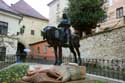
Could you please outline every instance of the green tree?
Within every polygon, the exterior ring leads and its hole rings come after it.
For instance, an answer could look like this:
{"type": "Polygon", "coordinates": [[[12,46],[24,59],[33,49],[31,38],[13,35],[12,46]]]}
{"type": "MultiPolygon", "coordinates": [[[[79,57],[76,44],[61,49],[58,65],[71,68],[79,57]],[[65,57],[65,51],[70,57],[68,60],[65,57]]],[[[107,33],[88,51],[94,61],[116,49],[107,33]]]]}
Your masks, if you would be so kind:
{"type": "Polygon", "coordinates": [[[91,34],[91,30],[95,28],[96,28],[97,24],[100,20],[101,17],[103,17],[105,12],[104,11],[102,8],[103,2],[103,0],[69,0],[69,7],[65,10],[67,10],[68,17],[70,18],[71,24],[72,25],[74,29],[79,30],[81,32],[85,32],[87,34],[91,34]]]}

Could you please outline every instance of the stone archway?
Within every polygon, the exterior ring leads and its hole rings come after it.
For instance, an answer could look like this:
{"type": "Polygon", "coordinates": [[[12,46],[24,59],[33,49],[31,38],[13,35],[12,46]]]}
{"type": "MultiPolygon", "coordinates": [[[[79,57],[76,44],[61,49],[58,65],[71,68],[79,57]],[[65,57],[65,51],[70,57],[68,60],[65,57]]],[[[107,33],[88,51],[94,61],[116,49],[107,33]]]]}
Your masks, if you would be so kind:
{"type": "Polygon", "coordinates": [[[17,49],[17,53],[22,54],[24,52],[25,46],[20,42],[18,42],[17,49]]]}
{"type": "Polygon", "coordinates": [[[18,42],[17,46],[17,50],[16,55],[17,57],[17,61],[25,62],[26,56],[26,52],[24,52],[25,46],[25,45],[20,42],[18,42]]]}

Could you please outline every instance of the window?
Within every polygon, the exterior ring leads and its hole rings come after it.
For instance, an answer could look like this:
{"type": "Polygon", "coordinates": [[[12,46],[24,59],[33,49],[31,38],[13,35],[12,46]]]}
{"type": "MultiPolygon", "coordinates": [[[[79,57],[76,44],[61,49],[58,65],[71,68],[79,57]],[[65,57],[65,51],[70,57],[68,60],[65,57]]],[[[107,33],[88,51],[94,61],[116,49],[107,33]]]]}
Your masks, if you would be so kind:
{"type": "Polygon", "coordinates": [[[37,51],[39,55],[40,53],[40,47],[37,47],[37,51]]]}
{"type": "Polygon", "coordinates": [[[43,51],[44,54],[48,53],[47,52],[47,46],[44,46],[43,51]]]}
{"type": "Polygon", "coordinates": [[[4,47],[0,47],[0,61],[4,61],[5,60],[6,52],[6,48],[4,47]]]}
{"type": "Polygon", "coordinates": [[[17,36],[21,33],[17,32],[17,36]]]}
{"type": "Polygon", "coordinates": [[[123,17],[123,7],[119,7],[121,8],[117,8],[116,11],[116,18],[120,18],[123,17]]]}
{"type": "Polygon", "coordinates": [[[0,35],[7,35],[7,31],[8,33],[7,29],[8,31],[8,23],[4,22],[1,22],[0,20],[0,35]]]}
{"type": "Polygon", "coordinates": [[[35,33],[35,31],[33,30],[31,30],[31,35],[34,35],[35,33]]]}
{"type": "Polygon", "coordinates": [[[54,52],[54,48],[52,48],[52,52],[54,52]]]}
{"type": "Polygon", "coordinates": [[[31,45],[31,48],[30,48],[33,55],[34,51],[34,49],[31,45]]]}
{"type": "Polygon", "coordinates": [[[24,34],[25,26],[22,26],[22,28],[20,28],[20,34],[24,34]]]}

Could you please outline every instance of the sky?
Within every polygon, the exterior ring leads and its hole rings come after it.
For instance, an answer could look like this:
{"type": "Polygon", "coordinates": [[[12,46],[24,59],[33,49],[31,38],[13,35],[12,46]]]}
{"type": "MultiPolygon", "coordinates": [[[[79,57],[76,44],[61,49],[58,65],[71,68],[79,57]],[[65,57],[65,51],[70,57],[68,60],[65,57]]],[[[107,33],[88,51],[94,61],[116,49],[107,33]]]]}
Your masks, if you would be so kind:
{"type": "MultiPolygon", "coordinates": [[[[47,5],[48,3],[52,1],[53,0],[25,0],[28,4],[42,15],[47,18],[49,18],[49,7],[47,5]]],[[[9,5],[16,3],[16,2],[20,0],[2,0],[5,2],[9,5]]]]}

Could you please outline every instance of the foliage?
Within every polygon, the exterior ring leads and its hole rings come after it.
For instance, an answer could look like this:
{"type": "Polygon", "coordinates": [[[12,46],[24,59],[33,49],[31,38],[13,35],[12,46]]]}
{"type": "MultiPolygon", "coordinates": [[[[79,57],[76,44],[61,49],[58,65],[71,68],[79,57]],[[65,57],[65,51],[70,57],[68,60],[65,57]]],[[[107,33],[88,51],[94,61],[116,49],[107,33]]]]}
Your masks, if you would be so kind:
{"type": "Polygon", "coordinates": [[[71,21],[71,25],[77,30],[85,32],[86,32],[88,35],[91,30],[92,29],[96,28],[97,23],[99,22],[100,18],[104,16],[104,10],[101,8],[103,4],[103,1],[101,0],[69,0],[69,6],[66,10],[67,13],[71,21]]]}
{"type": "Polygon", "coordinates": [[[98,81],[100,80],[95,80],[94,83],[105,83],[107,82],[98,81]]]}
{"type": "Polygon", "coordinates": [[[26,64],[18,64],[16,65],[15,65],[11,67],[4,70],[0,71],[0,83],[14,83],[14,81],[22,78],[25,74],[28,68],[28,65],[26,64]]]}

